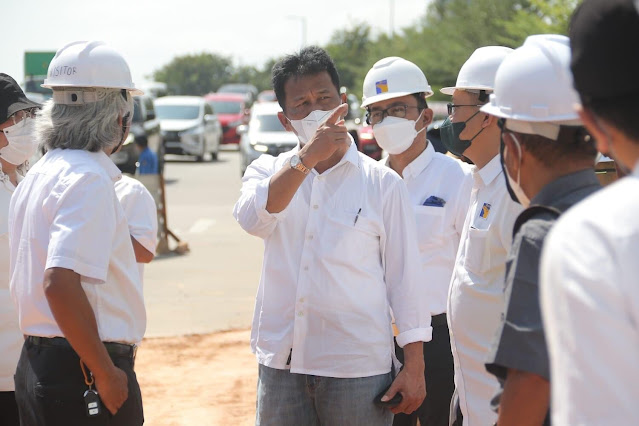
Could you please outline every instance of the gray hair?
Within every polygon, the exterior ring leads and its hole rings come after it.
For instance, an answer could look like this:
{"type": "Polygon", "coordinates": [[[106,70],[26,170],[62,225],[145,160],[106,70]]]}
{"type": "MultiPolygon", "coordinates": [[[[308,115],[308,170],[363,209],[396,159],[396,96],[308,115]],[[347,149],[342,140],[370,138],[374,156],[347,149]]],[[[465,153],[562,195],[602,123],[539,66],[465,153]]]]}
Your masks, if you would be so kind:
{"type": "Polygon", "coordinates": [[[126,101],[121,94],[121,89],[109,90],[100,100],[80,105],[73,105],[57,104],[50,100],[45,103],[43,108],[36,117],[35,130],[37,141],[48,150],[57,149],[77,149],[96,152],[116,146],[122,139],[122,127],[118,123],[118,118],[130,114],[128,121],[122,124],[130,125],[133,108],[133,101],[128,91],[126,101]]]}

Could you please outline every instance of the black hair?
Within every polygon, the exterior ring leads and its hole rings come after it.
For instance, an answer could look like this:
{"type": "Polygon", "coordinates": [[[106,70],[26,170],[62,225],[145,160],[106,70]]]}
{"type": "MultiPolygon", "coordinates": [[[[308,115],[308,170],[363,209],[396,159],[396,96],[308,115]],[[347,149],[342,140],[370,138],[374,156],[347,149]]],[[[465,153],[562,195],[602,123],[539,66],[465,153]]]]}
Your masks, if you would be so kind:
{"type": "Polygon", "coordinates": [[[634,142],[639,144],[639,106],[636,99],[637,93],[633,93],[632,96],[617,97],[605,99],[582,98],[583,107],[591,111],[597,116],[609,123],[616,128],[634,142]]]}
{"type": "Polygon", "coordinates": [[[547,167],[555,167],[563,163],[578,161],[590,161],[594,164],[597,153],[594,140],[583,126],[561,126],[557,140],[552,140],[540,135],[525,134],[517,133],[518,139],[524,149],[547,167]]]}
{"type": "Polygon", "coordinates": [[[309,46],[294,54],[288,55],[273,65],[272,71],[272,83],[278,102],[285,112],[285,84],[290,78],[295,77],[314,75],[324,72],[328,73],[334,86],[339,94],[340,88],[340,84],[339,75],[331,58],[325,50],[316,46],[309,46]]]}
{"type": "Polygon", "coordinates": [[[148,147],[148,138],[144,135],[137,135],[139,136],[135,136],[135,143],[139,146],[143,148],[148,147]]]}
{"type": "Polygon", "coordinates": [[[426,98],[424,91],[419,93],[413,93],[412,96],[414,96],[417,101],[417,105],[420,110],[420,111],[429,107],[427,103],[426,98]]]}

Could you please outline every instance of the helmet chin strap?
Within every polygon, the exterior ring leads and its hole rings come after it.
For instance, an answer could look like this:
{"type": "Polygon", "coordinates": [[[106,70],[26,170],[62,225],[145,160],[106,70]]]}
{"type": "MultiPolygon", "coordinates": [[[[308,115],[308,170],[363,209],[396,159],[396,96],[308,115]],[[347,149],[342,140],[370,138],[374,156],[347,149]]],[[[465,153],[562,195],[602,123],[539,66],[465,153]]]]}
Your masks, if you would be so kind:
{"type": "Polygon", "coordinates": [[[111,155],[118,151],[124,142],[126,132],[127,124],[128,120],[129,122],[130,112],[123,117],[122,122],[122,132],[121,139],[117,146],[112,150],[110,155],[111,155]]]}

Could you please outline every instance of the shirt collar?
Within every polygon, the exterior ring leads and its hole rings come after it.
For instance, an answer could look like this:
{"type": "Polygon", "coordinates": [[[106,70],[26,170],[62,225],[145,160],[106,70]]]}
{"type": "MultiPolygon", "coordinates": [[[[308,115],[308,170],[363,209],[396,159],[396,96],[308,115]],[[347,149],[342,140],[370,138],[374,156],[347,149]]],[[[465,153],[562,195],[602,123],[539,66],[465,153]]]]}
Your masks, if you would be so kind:
{"type": "Polygon", "coordinates": [[[411,177],[417,177],[425,169],[426,169],[434,157],[435,155],[435,151],[431,143],[429,141],[426,147],[419,156],[418,156],[410,163],[405,167],[402,173],[404,178],[411,177]]]}
{"type": "Polygon", "coordinates": [[[95,153],[96,159],[98,163],[104,170],[108,175],[114,182],[120,180],[122,176],[122,174],[120,170],[111,159],[104,151],[100,151],[95,153]]]}
{"type": "Polygon", "coordinates": [[[554,206],[559,204],[562,199],[580,188],[594,185],[599,187],[600,183],[593,169],[587,169],[568,174],[560,177],[545,185],[541,190],[531,201],[531,205],[543,205],[554,206]]]}
{"type": "MultiPolygon", "coordinates": [[[[349,136],[351,143],[348,149],[342,158],[337,164],[327,171],[327,172],[336,168],[345,162],[349,162],[358,168],[361,168],[361,160],[358,151],[357,147],[350,133],[349,136]]],[[[301,148],[299,141],[296,146],[291,152],[291,156],[297,154],[301,148]]],[[[312,173],[317,173],[314,168],[312,173]]]]}
{"type": "Polygon", "coordinates": [[[499,154],[497,154],[494,158],[483,167],[475,171],[475,172],[480,178],[484,185],[487,186],[500,174],[502,173],[502,169],[499,154]]]}

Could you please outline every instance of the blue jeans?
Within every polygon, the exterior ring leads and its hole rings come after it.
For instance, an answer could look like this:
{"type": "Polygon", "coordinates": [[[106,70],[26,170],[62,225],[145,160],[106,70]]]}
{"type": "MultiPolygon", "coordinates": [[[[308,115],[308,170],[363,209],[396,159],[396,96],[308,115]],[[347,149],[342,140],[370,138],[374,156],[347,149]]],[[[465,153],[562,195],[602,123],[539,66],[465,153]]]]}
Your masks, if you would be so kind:
{"type": "Polygon", "coordinates": [[[373,405],[374,398],[392,383],[391,373],[363,378],[334,378],[290,373],[289,370],[281,370],[259,365],[259,373],[257,389],[257,403],[256,426],[311,426],[320,425],[324,426],[341,425],[391,426],[393,419],[392,411],[373,405]]]}

